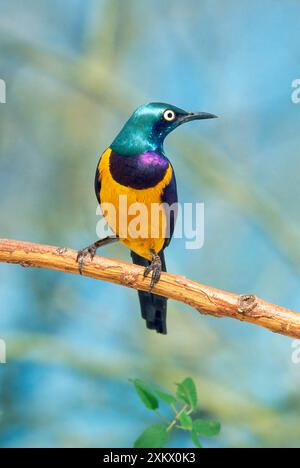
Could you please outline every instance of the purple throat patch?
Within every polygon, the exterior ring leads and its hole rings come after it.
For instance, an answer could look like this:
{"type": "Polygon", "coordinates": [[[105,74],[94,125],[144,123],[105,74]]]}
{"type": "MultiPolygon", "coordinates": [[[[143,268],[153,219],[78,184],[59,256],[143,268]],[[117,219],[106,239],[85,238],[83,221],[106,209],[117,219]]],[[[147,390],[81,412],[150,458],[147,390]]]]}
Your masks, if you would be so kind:
{"type": "Polygon", "coordinates": [[[154,152],[146,152],[138,155],[130,156],[122,156],[112,151],[110,158],[110,171],[114,180],[122,185],[136,189],[144,189],[153,187],[159,183],[164,177],[169,166],[169,162],[167,158],[161,154],[154,152]]]}

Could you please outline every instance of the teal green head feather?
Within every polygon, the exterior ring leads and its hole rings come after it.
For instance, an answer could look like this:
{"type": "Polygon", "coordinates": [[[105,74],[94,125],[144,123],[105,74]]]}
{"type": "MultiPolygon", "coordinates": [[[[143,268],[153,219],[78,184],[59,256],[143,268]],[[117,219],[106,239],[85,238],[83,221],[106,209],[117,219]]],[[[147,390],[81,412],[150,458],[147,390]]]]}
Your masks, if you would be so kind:
{"type": "Polygon", "coordinates": [[[133,113],[111,145],[112,150],[117,153],[126,156],[131,156],[143,153],[149,151],[158,151],[163,153],[163,146],[164,140],[169,133],[184,123],[195,120],[215,118],[216,116],[213,114],[202,112],[187,112],[179,108],[169,104],[161,103],[150,103],[141,106],[133,113]]]}

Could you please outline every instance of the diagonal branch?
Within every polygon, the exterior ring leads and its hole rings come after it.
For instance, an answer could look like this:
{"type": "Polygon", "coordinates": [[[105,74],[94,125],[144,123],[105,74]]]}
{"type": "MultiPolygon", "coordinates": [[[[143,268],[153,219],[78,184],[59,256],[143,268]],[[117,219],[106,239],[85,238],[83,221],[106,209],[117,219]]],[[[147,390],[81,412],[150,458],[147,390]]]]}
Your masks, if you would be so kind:
{"type": "MultiPolygon", "coordinates": [[[[185,303],[196,309],[200,313],[217,317],[227,317],[255,324],[276,333],[294,338],[300,339],[300,314],[260,299],[253,295],[237,295],[200,284],[183,277],[167,273],[163,273],[159,282],[152,291],[158,294],[185,303]]],[[[0,239],[0,262],[18,264],[24,267],[32,267],[50,269],[79,275],[78,265],[76,261],[77,252],[70,249],[5,239],[0,239]]],[[[140,290],[149,290],[149,279],[143,277],[143,268],[132,264],[96,256],[92,262],[87,258],[82,275],[140,290]]]]}

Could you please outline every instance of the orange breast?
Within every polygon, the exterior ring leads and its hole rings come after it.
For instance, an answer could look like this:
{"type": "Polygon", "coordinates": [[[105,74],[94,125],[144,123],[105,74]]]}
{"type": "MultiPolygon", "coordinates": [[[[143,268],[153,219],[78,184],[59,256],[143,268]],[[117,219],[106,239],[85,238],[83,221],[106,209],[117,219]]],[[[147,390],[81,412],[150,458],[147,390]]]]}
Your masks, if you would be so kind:
{"type": "Polygon", "coordinates": [[[170,164],[169,165],[164,178],[156,186],[145,189],[135,189],[121,185],[112,178],[109,167],[109,160],[111,153],[111,149],[107,149],[101,158],[98,169],[101,186],[100,197],[102,210],[108,224],[113,231],[120,237],[120,241],[129,248],[141,256],[151,260],[151,255],[150,251],[153,250],[157,253],[162,249],[165,241],[166,225],[166,214],[163,208],[160,207],[162,194],[165,187],[170,183],[172,176],[172,168],[170,164]]]}

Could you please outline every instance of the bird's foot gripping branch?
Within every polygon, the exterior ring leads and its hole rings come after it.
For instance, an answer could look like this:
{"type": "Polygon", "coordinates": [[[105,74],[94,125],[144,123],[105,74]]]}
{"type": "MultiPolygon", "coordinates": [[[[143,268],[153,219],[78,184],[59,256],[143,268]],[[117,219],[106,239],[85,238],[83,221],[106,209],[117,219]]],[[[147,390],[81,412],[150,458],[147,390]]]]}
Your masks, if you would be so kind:
{"type": "MultiPolygon", "coordinates": [[[[155,294],[185,303],[196,309],[200,313],[217,317],[232,318],[257,325],[276,333],[298,339],[300,338],[300,314],[260,299],[253,295],[237,295],[200,284],[184,277],[162,272],[159,282],[154,287],[155,294]]],[[[79,274],[79,269],[77,261],[78,252],[71,249],[12,240],[0,239],[0,262],[5,263],[18,264],[24,267],[31,267],[49,269],[75,274],[79,274]]],[[[149,291],[151,278],[144,277],[144,267],[101,257],[95,257],[92,261],[87,257],[83,269],[83,275],[89,277],[110,282],[143,291],[149,291]]]]}

